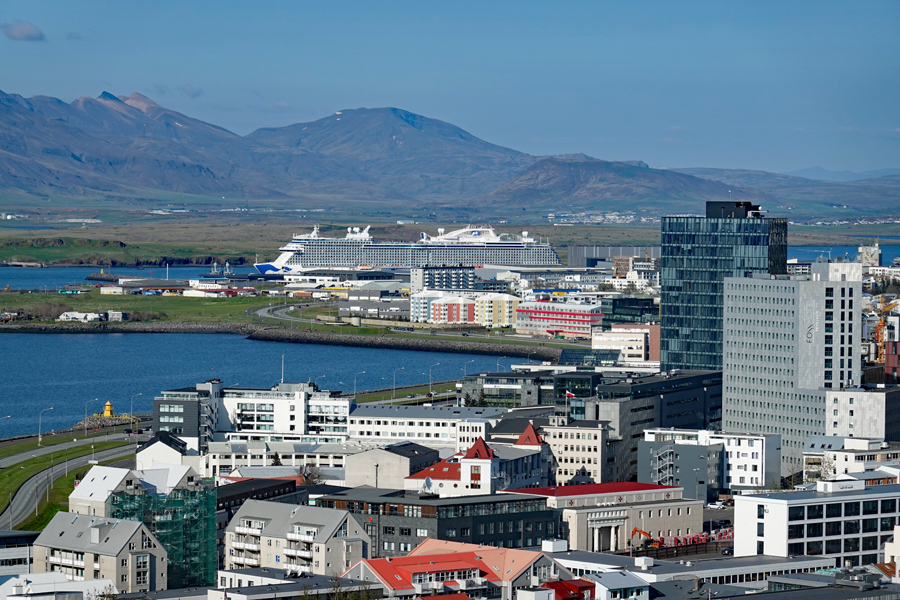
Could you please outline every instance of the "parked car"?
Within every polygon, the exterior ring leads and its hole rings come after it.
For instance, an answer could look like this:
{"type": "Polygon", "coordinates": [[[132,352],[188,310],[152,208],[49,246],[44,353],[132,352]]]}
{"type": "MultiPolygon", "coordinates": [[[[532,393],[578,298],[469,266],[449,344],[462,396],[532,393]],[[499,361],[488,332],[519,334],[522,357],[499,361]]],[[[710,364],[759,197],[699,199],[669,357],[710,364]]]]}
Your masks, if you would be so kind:
{"type": "Polygon", "coordinates": [[[125,429],[124,432],[127,435],[129,435],[133,433],[133,430],[131,429],[125,429]]]}
{"type": "Polygon", "coordinates": [[[415,396],[415,394],[409,393],[411,394],[407,394],[407,398],[414,398],[415,396]]]}
{"type": "Polygon", "coordinates": [[[732,546],[728,546],[722,550],[721,554],[727,556],[732,556],[734,553],[734,547],[732,546]]]}
{"type": "Polygon", "coordinates": [[[724,506],[727,507],[733,507],[735,503],[734,504],[734,499],[728,499],[724,501],[724,506]]]}
{"type": "Polygon", "coordinates": [[[718,502],[707,504],[707,508],[710,509],[724,509],[724,503],[720,501],[716,501],[718,502]]]}

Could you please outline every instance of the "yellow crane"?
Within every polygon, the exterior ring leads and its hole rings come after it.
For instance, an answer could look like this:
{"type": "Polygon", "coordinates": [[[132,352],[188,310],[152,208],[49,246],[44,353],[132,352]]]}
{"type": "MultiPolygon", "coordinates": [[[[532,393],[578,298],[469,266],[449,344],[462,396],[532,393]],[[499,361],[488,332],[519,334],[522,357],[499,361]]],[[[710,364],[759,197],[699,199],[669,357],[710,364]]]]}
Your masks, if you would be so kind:
{"type": "Polygon", "coordinates": [[[876,363],[885,363],[885,345],[886,317],[892,312],[895,307],[900,306],[900,298],[880,307],[878,314],[878,323],[875,330],[875,339],[877,346],[876,363]]]}

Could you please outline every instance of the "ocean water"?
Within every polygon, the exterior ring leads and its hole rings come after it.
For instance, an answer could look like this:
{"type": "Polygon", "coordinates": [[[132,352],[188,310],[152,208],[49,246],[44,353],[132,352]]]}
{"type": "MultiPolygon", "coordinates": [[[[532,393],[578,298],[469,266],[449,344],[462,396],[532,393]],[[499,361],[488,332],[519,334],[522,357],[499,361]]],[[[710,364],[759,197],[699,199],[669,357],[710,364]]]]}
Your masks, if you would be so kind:
{"type": "Polygon", "coordinates": [[[70,427],[83,418],[86,401],[98,398],[87,406],[89,413],[99,412],[108,399],[116,412],[129,412],[132,395],[143,394],[134,398],[134,412],[151,412],[153,397],[163,390],[190,386],[211,378],[220,378],[228,386],[268,388],[281,380],[284,355],[284,381],[317,381],[320,389],[354,391],[354,373],[365,372],[356,376],[357,391],[392,387],[395,369],[397,386],[428,383],[430,365],[434,381],[457,379],[477,371],[509,370],[510,364],[524,360],[476,355],[255,341],[229,334],[0,334],[0,417],[11,415],[9,419],[0,420],[0,438],[38,432],[39,410],[50,407],[55,409],[43,414],[42,431],[70,427]]]}
{"type": "MultiPolygon", "coordinates": [[[[0,288],[21,289],[58,289],[68,285],[102,283],[95,281],[87,281],[86,276],[100,271],[101,267],[77,267],[24,268],[18,267],[0,267],[0,288]]],[[[111,270],[107,268],[103,271],[123,276],[151,277],[165,279],[167,275],[166,267],[145,267],[145,269],[117,267],[111,270]]],[[[181,266],[168,268],[168,278],[184,280],[200,277],[211,270],[208,266],[181,266]]],[[[234,269],[235,273],[248,273],[254,270],[250,265],[238,269],[234,269]]]]}

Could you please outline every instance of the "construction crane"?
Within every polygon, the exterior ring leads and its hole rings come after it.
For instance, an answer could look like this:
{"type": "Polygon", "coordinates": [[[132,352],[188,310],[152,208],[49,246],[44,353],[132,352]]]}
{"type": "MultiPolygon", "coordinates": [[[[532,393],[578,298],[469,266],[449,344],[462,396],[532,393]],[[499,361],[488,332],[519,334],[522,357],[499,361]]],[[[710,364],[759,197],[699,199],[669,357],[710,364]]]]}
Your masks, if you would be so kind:
{"type": "Polygon", "coordinates": [[[878,314],[878,323],[875,330],[875,339],[877,346],[876,363],[885,363],[885,357],[886,317],[892,313],[894,308],[900,306],[900,299],[893,301],[879,309],[878,314]]]}
{"type": "Polygon", "coordinates": [[[632,531],[630,537],[632,541],[632,546],[634,546],[633,539],[636,534],[639,534],[644,537],[649,541],[649,545],[654,548],[659,548],[660,544],[658,540],[653,540],[651,534],[636,527],[632,531]]]}

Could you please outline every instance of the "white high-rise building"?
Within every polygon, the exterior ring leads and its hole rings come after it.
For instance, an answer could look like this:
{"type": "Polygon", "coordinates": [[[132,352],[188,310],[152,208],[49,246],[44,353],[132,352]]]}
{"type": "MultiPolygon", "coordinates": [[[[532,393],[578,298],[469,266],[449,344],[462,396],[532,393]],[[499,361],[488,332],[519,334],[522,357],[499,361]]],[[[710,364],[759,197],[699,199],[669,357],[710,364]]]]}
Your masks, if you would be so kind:
{"type": "Polygon", "coordinates": [[[860,377],[860,305],[862,265],[848,262],[815,262],[809,275],[780,275],[756,274],[751,277],[725,277],[723,380],[723,429],[782,434],[782,474],[787,475],[802,470],[802,452],[807,436],[826,434],[826,391],[859,385],[860,377]]]}

